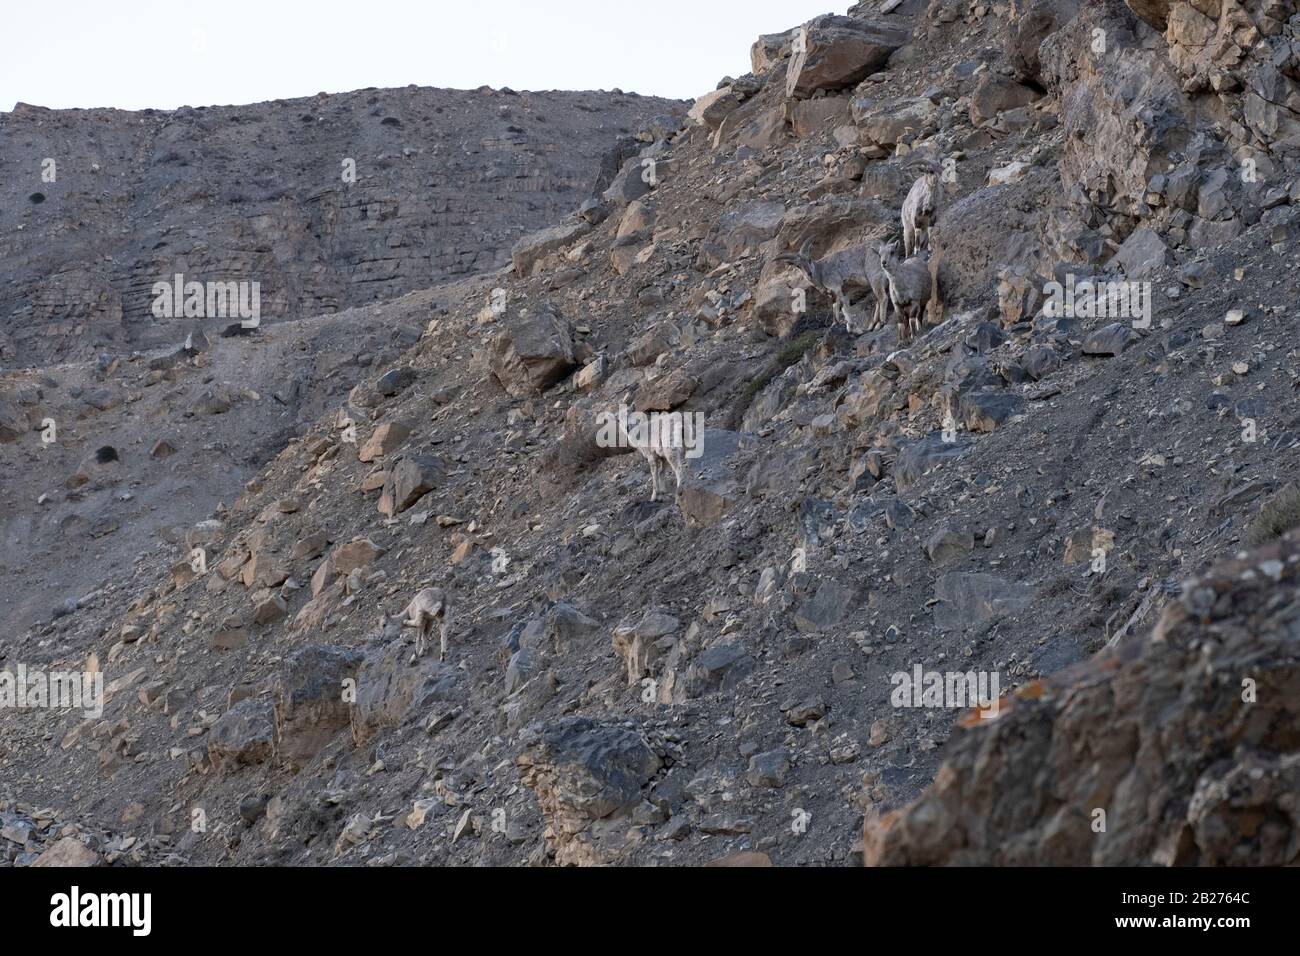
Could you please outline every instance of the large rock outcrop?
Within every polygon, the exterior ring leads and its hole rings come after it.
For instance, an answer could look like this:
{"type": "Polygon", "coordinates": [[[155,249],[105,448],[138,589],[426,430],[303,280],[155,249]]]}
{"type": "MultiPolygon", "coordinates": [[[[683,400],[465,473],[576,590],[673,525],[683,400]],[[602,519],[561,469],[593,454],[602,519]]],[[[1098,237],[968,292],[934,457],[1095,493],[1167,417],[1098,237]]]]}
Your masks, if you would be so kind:
{"type": "Polygon", "coordinates": [[[821,90],[837,90],[853,86],[872,73],[882,68],[892,53],[907,41],[909,34],[904,28],[880,22],[868,21],[841,16],[823,15],[809,22],[793,39],[793,55],[787,71],[787,96],[798,99],[806,98],[821,90]]]}
{"type": "Polygon", "coordinates": [[[914,803],[866,826],[865,855],[868,865],[1295,865],[1300,855],[1300,542],[1298,535],[1219,566],[1185,585],[1148,637],[1132,638],[1069,671],[1029,684],[1001,702],[1001,715],[986,721],[973,713],[964,721],[931,788],[914,803]]]}
{"type": "Polygon", "coordinates": [[[643,791],[664,763],[660,755],[641,731],[575,716],[536,729],[526,750],[519,756],[522,782],[534,790],[547,823],[547,836],[559,865],[596,865],[611,861],[623,848],[631,822],[630,813],[644,800],[643,791]]]}

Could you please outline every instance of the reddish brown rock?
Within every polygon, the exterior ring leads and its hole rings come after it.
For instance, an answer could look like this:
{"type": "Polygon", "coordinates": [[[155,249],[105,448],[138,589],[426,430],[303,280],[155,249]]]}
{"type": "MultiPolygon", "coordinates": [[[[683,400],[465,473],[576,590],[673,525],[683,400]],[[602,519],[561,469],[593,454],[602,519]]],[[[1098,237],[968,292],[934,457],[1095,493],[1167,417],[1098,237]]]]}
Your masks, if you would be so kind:
{"type": "Polygon", "coordinates": [[[1300,861],[1300,741],[1294,731],[1300,724],[1300,534],[1221,565],[1185,585],[1149,635],[1135,636],[1062,673],[1027,684],[1001,700],[996,717],[987,720],[972,711],[960,723],[933,785],[916,801],[865,826],[864,853],[866,865],[1080,865],[1161,866],[1293,865],[1300,861]]]}
{"type": "Polygon", "coordinates": [[[411,427],[401,422],[389,422],[378,425],[358,451],[358,459],[363,462],[371,462],[379,458],[390,454],[402,444],[411,435],[411,427]]]}

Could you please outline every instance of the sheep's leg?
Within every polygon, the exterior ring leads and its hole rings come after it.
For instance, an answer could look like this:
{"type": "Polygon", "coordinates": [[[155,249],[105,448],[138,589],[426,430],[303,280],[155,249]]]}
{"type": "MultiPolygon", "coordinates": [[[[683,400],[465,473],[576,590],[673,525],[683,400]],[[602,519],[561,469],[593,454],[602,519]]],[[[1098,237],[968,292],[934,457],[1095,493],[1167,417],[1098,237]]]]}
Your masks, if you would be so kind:
{"type": "Polygon", "coordinates": [[[892,309],[893,320],[899,330],[898,335],[901,342],[905,336],[904,323],[904,313],[900,304],[892,295],[893,289],[892,282],[890,288],[889,305],[892,309]]]}
{"type": "Polygon", "coordinates": [[[657,501],[660,487],[660,473],[662,467],[657,455],[649,454],[649,461],[651,474],[652,490],[651,502],[657,501]]]}
{"type": "Polygon", "coordinates": [[[904,258],[908,258],[912,256],[914,250],[915,240],[915,227],[908,220],[905,215],[902,223],[904,252],[904,258]]]}
{"type": "Polygon", "coordinates": [[[871,312],[868,311],[865,296],[860,307],[859,317],[856,321],[860,332],[866,332],[871,331],[875,306],[873,302],[871,312]]]}
{"type": "Polygon", "coordinates": [[[444,604],[442,619],[440,625],[440,649],[439,662],[445,661],[448,651],[449,621],[450,608],[444,604]]]}

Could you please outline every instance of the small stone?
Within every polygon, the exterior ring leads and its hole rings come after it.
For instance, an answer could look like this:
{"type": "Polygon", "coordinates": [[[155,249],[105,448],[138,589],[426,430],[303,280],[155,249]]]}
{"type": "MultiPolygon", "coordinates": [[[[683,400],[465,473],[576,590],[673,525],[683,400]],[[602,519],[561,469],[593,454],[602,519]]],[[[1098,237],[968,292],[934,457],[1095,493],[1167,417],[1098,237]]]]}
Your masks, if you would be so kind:
{"type": "Polygon", "coordinates": [[[925,554],[934,563],[942,563],[972,550],[974,546],[974,535],[969,529],[956,529],[944,524],[927,538],[924,545],[925,554]]]}
{"type": "Polygon", "coordinates": [[[213,649],[225,651],[235,650],[246,645],[249,639],[247,632],[241,628],[221,629],[214,633],[209,644],[213,649]]]}
{"type": "Polygon", "coordinates": [[[683,816],[677,816],[670,819],[659,832],[656,838],[663,840],[680,841],[690,834],[691,828],[689,821],[683,816]]]}
{"type": "Polygon", "coordinates": [[[98,854],[86,847],[74,837],[68,836],[60,839],[44,851],[32,865],[39,867],[83,867],[96,866],[100,862],[98,854]]]}
{"type": "Polygon", "coordinates": [[[407,827],[412,830],[420,828],[424,823],[428,813],[438,802],[432,799],[415,800],[412,811],[408,814],[405,820],[407,827]]]}
{"type": "Polygon", "coordinates": [[[712,860],[705,864],[705,867],[770,867],[774,865],[770,857],[766,853],[751,851],[742,851],[712,860]]]}
{"type": "Polygon", "coordinates": [[[749,818],[718,815],[703,818],[699,824],[700,832],[716,835],[739,835],[753,832],[753,821],[749,818]]]}
{"type": "Polygon", "coordinates": [[[868,742],[871,747],[877,748],[888,742],[891,738],[892,734],[888,722],[882,719],[878,719],[871,724],[868,742]]]}
{"type": "Polygon", "coordinates": [[[745,778],[751,786],[774,788],[782,786],[790,769],[789,753],[783,748],[751,757],[745,778]]]}
{"type": "Polygon", "coordinates": [[[277,591],[269,591],[255,600],[255,605],[252,618],[254,624],[268,624],[284,618],[288,612],[287,604],[277,591]]]}
{"type": "Polygon", "coordinates": [[[841,764],[853,762],[859,756],[860,750],[857,743],[846,733],[835,737],[829,752],[832,764],[841,764]]]}
{"type": "Polygon", "coordinates": [[[786,721],[792,725],[802,727],[810,723],[820,720],[825,716],[827,709],[825,702],[819,697],[815,697],[796,704],[786,709],[786,721]]]}
{"type": "Polygon", "coordinates": [[[358,450],[358,459],[363,462],[371,462],[389,454],[401,445],[411,434],[411,428],[400,422],[388,422],[377,427],[358,450]]]}
{"type": "Polygon", "coordinates": [[[241,819],[250,826],[256,823],[264,814],[269,800],[268,795],[254,795],[245,796],[240,802],[239,811],[241,819]]]}

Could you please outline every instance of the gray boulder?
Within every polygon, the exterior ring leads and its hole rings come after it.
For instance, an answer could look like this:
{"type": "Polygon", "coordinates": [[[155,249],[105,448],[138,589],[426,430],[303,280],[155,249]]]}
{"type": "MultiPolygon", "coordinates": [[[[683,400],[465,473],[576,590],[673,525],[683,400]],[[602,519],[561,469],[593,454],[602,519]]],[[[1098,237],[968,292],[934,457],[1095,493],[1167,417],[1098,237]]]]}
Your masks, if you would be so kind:
{"type": "Polygon", "coordinates": [[[547,307],[532,314],[516,318],[493,339],[490,361],[491,370],[504,389],[513,397],[525,398],[542,392],[567,376],[578,364],[569,323],[547,307]]]}
{"type": "Polygon", "coordinates": [[[788,98],[806,99],[819,90],[837,90],[852,86],[884,67],[891,54],[910,39],[910,31],[902,27],[884,23],[834,15],[823,15],[812,20],[805,26],[802,38],[797,32],[793,44],[793,55],[788,68],[786,90],[788,98]]]}
{"type": "Polygon", "coordinates": [[[242,765],[260,764],[269,759],[273,753],[275,738],[274,708],[267,700],[249,697],[237,703],[217,720],[210,733],[208,749],[211,762],[219,768],[232,769],[242,765]]]}

